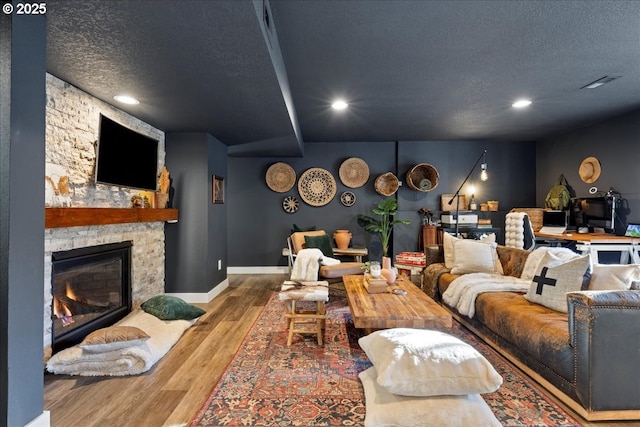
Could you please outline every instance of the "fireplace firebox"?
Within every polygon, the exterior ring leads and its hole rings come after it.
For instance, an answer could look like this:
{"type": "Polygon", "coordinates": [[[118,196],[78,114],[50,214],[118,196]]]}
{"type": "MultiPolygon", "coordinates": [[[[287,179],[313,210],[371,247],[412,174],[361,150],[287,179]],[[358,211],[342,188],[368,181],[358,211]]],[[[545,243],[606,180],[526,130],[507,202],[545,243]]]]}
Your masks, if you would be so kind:
{"type": "Polygon", "coordinates": [[[52,253],[52,352],[56,352],[78,343],[92,331],[111,325],[131,312],[131,241],[94,246],[52,253]]]}

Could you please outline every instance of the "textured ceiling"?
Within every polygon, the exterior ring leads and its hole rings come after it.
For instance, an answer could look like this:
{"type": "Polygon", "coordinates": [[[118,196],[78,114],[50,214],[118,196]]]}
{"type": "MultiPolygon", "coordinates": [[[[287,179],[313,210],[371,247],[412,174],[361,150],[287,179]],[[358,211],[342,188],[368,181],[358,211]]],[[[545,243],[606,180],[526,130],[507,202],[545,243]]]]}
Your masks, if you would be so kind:
{"type": "Polygon", "coordinates": [[[533,140],[564,132],[640,107],[640,2],[634,1],[364,1],[327,1],[273,0],[265,5],[260,1],[92,1],[55,1],[48,3],[48,72],[112,104],[115,93],[130,92],[142,101],[138,106],[120,108],[167,132],[208,132],[230,146],[230,152],[239,155],[300,155],[302,141],[489,140],[533,140]],[[579,88],[608,74],[623,77],[593,91],[579,88]],[[332,99],[340,95],[351,105],[339,115],[328,107],[332,99]],[[526,110],[513,110],[509,105],[519,97],[530,97],[534,104],[526,110]],[[263,8],[267,8],[269,26],[264,25],[263,8]]]}

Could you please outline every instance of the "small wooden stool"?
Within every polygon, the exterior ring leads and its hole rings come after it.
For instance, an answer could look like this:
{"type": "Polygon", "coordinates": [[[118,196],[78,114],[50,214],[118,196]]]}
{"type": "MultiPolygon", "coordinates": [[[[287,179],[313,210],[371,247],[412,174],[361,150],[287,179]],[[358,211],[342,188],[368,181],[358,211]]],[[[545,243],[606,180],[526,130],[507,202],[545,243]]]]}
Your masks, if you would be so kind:
{"type": "Polygon", "coordinates": [[[289,319],[287,346],[291,346],[294,333],[305,334],[317,334],[318,345],[323,345],[323,338],[322,331],[326,318],[325,302],[328,301],[328,282],[324,281],[300,283],[286,280],[283,284],[279,293],[279,299],[285,301],[285,317],[289,319]],[[296,304],[299,302],[315,302],[315,309],[311,309],[308,304],[296,304]],[[313,326],[311,329],[309,325],[313,326]]]}

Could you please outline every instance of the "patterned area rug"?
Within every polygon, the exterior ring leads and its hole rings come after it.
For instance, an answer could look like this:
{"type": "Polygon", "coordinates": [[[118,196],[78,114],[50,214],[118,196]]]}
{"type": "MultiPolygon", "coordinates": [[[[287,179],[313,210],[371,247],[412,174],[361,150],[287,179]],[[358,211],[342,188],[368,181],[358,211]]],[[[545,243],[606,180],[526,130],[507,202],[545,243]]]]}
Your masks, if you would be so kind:
{"type": "MultiPolygon", "coordinates": [[[[283,316],[284,304],[277,297],[272,297],[242,343],[237,353],[204,405],[191,423],[193,427],[200,426],[363,426],[365,411],[364,392],[357,374],[371,365],[356,341],[363,333],[354,327],[343,293],[332,291],[328,306],[324,347],[318,347],[315,336],[295,336],[291,347],[286,347],[287,325],[283,316]]],[[[535,386],[516,371],[489,347],[480,341],[471,333],[454,321],[454,328],[448,332],[471,344],[483,354],[503,377],[504,383],[496,393],[482,395],[504,426],[579,426],[578,422],[551,401],[535,386]]]]}

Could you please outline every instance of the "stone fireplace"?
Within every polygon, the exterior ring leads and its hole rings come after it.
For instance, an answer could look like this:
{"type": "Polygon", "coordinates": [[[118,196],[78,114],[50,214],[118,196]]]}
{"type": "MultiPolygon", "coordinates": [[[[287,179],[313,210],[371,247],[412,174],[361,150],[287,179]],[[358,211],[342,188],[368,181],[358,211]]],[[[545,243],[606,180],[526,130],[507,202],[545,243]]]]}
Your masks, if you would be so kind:
{"type": "Polygon", "coordinates": [[[129,241],[54,252],[52,257],[52,348],[54,353],[69,346],[76,344],[93,331],[110,325],[127,315],[131,310],[131,274],[130,267],[132,243],[129,241]]]}
{"type": "MultiPolygon", "coordinates": [[[[158,172],[165,165],[164,132],[112,106],[47,73],[46,78],[47,99],[46,112],[46,172],[45,183],[47,207],[94,208],[130,208],[132,196],[137,195],[139,190],[95,183],[96,142],[99,134],[99,115],[105,114],[132,129],[159,140],[158,153],[158,172]]],[[[43,330],[43,343],[46,361],[51,353],[54,332],[53,323],[53,254],[82,248],[131,241],[130,283],[131,291],[130,306],[135,310],[147,299],[155,295],[164,293],[165,232],[163,219],[137,222],[104,224],[104,222],[45,229],[44,321],[43,330]]]]}
{"type": "Polygon", "coordinates": [[[54,299],[53,283],[54,271],[54,254],[79,249],[131,241],[130,279],[131,297],[130,302],[132,309],[139,308],[140,304],[152,296],[164,293],[164,222],[144,222],[139,223],[99,225],[46,229],[45,234],[44,325],[44,347],[47,358],[51,353],[54,333],[52,320],[55,316],[53,311],[54,299]]]}

